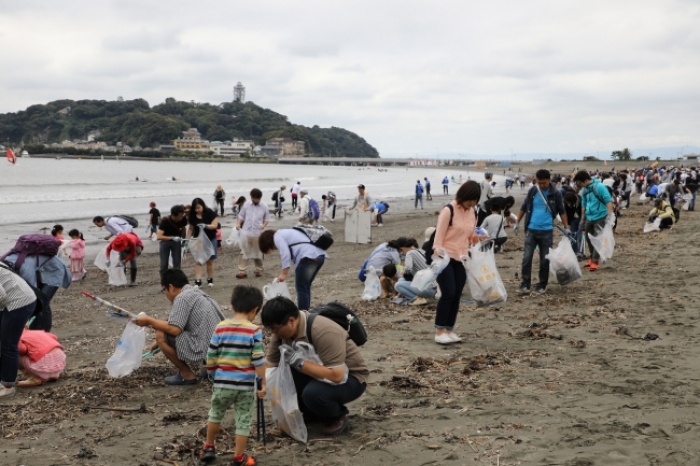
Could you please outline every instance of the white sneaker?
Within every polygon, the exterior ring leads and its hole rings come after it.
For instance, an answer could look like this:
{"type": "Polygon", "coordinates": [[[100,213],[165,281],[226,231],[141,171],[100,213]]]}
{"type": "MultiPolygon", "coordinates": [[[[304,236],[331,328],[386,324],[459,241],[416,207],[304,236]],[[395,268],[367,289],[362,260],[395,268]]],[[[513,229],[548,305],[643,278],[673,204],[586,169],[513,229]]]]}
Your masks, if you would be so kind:
{"type": "Polygon", "coordinates": [[[440,335],[436,335],[434,339],[436,343],[443,345],[448,345],[454,343],[454,342],[447,333],[444,333],[440,335]]]}
{"type": "Polygon", "coordinates": [[[428,304],[428,302],[425,298],[421,297],[417,297],[409,304],[412,306],[420,306],[428,304]]]}
{"type": "Polygon", "coordinates": [[[453,332],[450,332],[446,335],[454,342],[461,342],[462,340],[462,338],[460,336],[453,332]]]}
{"type": "Polygon", "coordinates": [[[378,224],[374,223],[372,223],[371,226],[378,226],[378,224]]]}
{"type": "Polygon", "coordinates": [[[5,385],[0,384],[0,397],[11,396],[15,394],[15,387],[13,386],[9,387],[3,386],[5,385]]]}
{"type": "Polygon", "coordinates": [[[379,223],[381,224],[376,225],[379,227],[383,227],[383,224],[379,223]]]}

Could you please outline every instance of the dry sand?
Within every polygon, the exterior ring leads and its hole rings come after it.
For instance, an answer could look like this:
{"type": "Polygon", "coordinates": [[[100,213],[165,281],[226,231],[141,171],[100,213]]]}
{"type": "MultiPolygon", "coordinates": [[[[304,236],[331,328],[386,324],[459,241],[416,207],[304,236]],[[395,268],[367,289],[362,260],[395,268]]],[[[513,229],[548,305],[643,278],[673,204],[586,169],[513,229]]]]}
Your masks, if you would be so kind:
{"type": "MultiPolygon", "coordinates": [[[[356,273],[373,246],[343,243],[342,222],[328,224],[337,240],[313,287],[314,304],[337,299],[356,307],[371,337],[363,349],[372,373],[366,395],[350,405],[350,430],[338,438],[323,437],[317,425],[310,425],[310,443],[305,446],[284,437],[269,436],[266,452],[252,437],[249,445],[261,464],[310,465],[381,464],[530,465],[684,465],[700,463],[694,440],[698,431],[698,372],[696,286],[700,214],[686,212],[673,230],[644,236],[641,231],[649,208],[635,205],[620,219],[615,256],[596,273],[584,272],[584,278],[564,288],[552,283],[545,296],[516,295],[523,237],[511,237],[496,259],[510,297],[505,304],[481,310],[463,304],[456,330],[465,337],[464,343],[444,348],[433,343],[434,301],[423,307],[396,307],[386,301],[362,302],[356,273]],[[648,333],[658,334],[659,340],[643,340],[648,333]]],[[[60,291],[53,301],[55,332],[67,349],[68,368],[59,382],[32,389],[20,389],[14,397],[0,401],[0,449],[3,465],[192,465],[201,448],[211,392],[208,382],[192,387],[168,387],[161,380],[174,371],[161,354],[147,361],[133,374],[117,381],[109,378],[104,367],[125,322],[107,317],[79,291],[84,288],[125,308],[166,319],[169,305],[157,282],[158,257],[150,252],[141,257],[138,288],[108,287],[105,276],[92,266],[85,282],[60,291]]],[[[420,236],[447,198],[437,195],[424,211],[414,211],[407,201],[394,202],[383,228],[373,229],[374,244],[403,235],[420,236]]],[[[228,302],[236,271],[234,250],[226,246],[216,264],[216,286],[211,293],[223,306],[228,302]]],[[[217,450],[223,453],[214,464],[229,464],[234,429],[232,412],[225,419],[217,450]]],[[[242,282],[261,286],[271,281],[279,269],[279,256],[267,257],[265,277],[242,282]]],[[[189,258],[183,269],[193,277],[193,262],[189,258]]]]}

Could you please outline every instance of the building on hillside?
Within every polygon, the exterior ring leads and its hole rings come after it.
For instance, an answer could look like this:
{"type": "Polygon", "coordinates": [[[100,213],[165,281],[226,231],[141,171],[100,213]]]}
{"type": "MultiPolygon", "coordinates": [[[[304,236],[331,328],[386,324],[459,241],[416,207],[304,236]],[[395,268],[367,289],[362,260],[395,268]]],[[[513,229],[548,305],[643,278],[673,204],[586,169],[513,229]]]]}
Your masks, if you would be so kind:
{"type": "Polygon", "coordinates": [[[282,150],[281,146],[268,144],[261,147],[259,152],[261,156],[268,157],[278,157],[282,154],[282,150]]]}
{"type": "Polygon", "coordinates": [[[217,155],[225,157],[239,157],[245,154],[251,154],[253,150],[254,142],[245,140],[235,139],[232,141],[223,141],[225,142],[215,141],[211,141],[211,150],[217,155]]]}
{"type": "Polygon", "coordinates": [[[280,156],[300,156],[305,154],[305,141],[297,141],[290,138],[272,138],[267,141],[266,146],[263,146],[263,150],[267,146],[278,146],[280,149],[280,156]]]}
{"type": "Polygon", "coordinates": [[[176,146],[172,145],[160,145],[158,150],[162,152],[173,152],[177,150],[176,146]]]}
{"type": "Polygon", "coordinates": [[[179,150],[201,152],[208,152],[212,150],[211,143],[207,140],[203,140],[199,131],[195,128],[191,128],[182,132],[183,136],[172,141],[173,145],[179,150]]]}

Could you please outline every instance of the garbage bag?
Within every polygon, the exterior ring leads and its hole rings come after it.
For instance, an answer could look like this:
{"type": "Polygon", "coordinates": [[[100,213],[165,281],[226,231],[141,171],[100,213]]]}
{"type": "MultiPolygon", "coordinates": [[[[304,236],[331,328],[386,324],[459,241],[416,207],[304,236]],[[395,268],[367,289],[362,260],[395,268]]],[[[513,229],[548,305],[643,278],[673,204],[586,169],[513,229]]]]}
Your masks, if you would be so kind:
{"type": "Polygon", "coordinates": [[[411,283],[411,287],[416,289],[421,292],[427,289],[436,279],[439,274],[446,268],[449,263],[450,258],[446,251],[442,248],[438,248],[433,256],[433,260],[428,268],[419,271],[415,274],[411,283]]]}
{"type": "Polygon", "coordinates": [[[688,201],[687,201],[682,205],[681,210],[686,211],[690,210],[689,209],[689,206],[690,202],[688,201]]]}
{"type": "Polygon", "coordinates": [[[596,250],[600,256],[601,263],[603,263],[610,259],[613,255],[615,244],[613,229],[613,225],[607,222],[605,226],[597,235],[589,234],[589,238],[592,245],[596,250]]]}
{"type": "Polygon", "coordinates": [[[274,298],[278,296],[282,296],[291,299],[291,295],[288,287],[286,282],[280,282],[275,278],[269,285],[265,285],[262,290],[265,300],[269,300],[274,298]]]}
{"type": "Polygon", "coordinates": [[[105,248],[100,251],[97,255],[94,261],[94,265],[101,270],[107,272],[108,270],[107,261],[108,261],[106,253],[107,247],[106,245],[105,248]]]}
{"type": "Polygon", "coordinates": [[[479,243],[470,247],[468,254],[462,256],[461,258],[467,273],[467,280],[472,298],[475,301],[476,307],[482,307],[501,302],[507,301],[507,293],[496,266],[495,261],[494,248],[482,248],[479,243]]]}
{"type": "Polygon", "coordinates": [[[297,394],[292,375],[290,366],[284,362],[283,353],[286,349],[280,349],[280,362],[278,367],[270,368],[266,368],[266,377],[267,393],[265,398],[270,400],[271,404],[272,420],[276,422],[280,430],[281,430],[294,439],[303,443],[307,443],[308,435],[306,426],[304,422],[303,415],[299,408],[297,394]]]}
{"type": "Polygon", "coordinates": [[[232,246],[236,246],[240,247],[240,230],[238,230],[234,227],[230,235],[229,236],[225,241],[227,245],[232,246]]]}
{"type": "Polygon", "coordinates": [[[361,298],[364,300],[370,301],[378,299],[381,295],[381,287],[379,278],[374,267],[370,266],[367,270],[366,277],[364,284],[364,289],[361,298]]]}
{"type": "Polygon", "coordinates": [[[204,225],[199,225],[199,234],[194,238],[189,241],[189,249],[195,261],[201,265],[203,265],[214,255],[215,251],[214,247],[210,239],[206,235],[204,229],[204,225]]]}
{"type": "Polygon", "coordinates": [[[546,257],[549,262],[549,271],[556,277],[557,281],[560,285],[565,285],[574,281],[582,277],[582,273],[578,261],[571,244],[571,240],[567,237],[563,237],[556,249],[551,247],[546,257]]]}
{"type": "Polygon", "coordinates": [[[646,222],[644,226],[643,232],[645,233],[657,231],[660,231],[660,226],[661,220],[660,218],[656,218],[653,222],[646,222]]]}
{"type": "MultiPolygon", "coordinates": [[[[295,352],[305,355],[306,360],[311,361],[318,365],[323,366],[324,365],[320,358],[317,354],[314,347],[307,342],[294,342],[292,346],[295,352]]],[[[335,383],[327,379],[316,379],[322,382],[332,385],[341,385],[347,382],[349,371],[348,366],[344,364],[345,374],[343,378],[339,383],[335,383]]]]}
{"type": "Polygon", "coordinates": [[[110,376],[116,378],[127,376],[136,369],[140,367],[142,360],[142,355],[145,344],[145,328],[137,325],[129,321],[126,326],[114,353],[107,361],[106,366],[110,376]]]}

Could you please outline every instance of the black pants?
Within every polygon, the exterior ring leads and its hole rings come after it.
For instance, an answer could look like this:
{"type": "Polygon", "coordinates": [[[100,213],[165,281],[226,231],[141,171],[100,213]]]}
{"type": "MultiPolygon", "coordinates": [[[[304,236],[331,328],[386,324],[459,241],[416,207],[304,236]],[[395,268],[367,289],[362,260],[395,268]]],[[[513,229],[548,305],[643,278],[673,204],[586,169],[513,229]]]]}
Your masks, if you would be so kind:
{"type": "Polygon", "coordinates": [[[437,304],[435,323],[435,329],[445,329],[452,331],[454,327],[459,309],[461,295],[467,280],[467,274],[462,262],[450,258],[448,266],[439,274],[436,280],[440,288],[442,294],[437,304]]]}
{"type": "Polygon", "coordinates": [[[298,196],[294,195],[290,196],[292,197],[291,201],[293,210],[297,208],[297,204],[298,196]]]}
{"type": "Polygon", "coordinates": [[[661,220],[659,227],[661,229],[669,229],[671,228],[673,224],[673,220],[670,218],[665,218],[661,220]]]}
{"type": "Polygon", "coordinates": [[[216,203],[219,205],[221,214],[219,215],[224,216],[224,199],[216,199],[216,203]]]}
{"type": "Polygon", "coordinates": [[[443,194],[448,194],[448,186],[447,184],[443,184],[443,194]]]}
{"type": "Polygon", "coordinates": [[[339,385],[332,385],[312,378],[291,368],[298,399],[299,407],[302,412],[313,415],[321,422],[325,424],[330,424],[349,412],[345,404],[357,399],[366,391],[366,384],[361,382],[350,374],[346,383],[339,385]]]}

